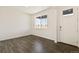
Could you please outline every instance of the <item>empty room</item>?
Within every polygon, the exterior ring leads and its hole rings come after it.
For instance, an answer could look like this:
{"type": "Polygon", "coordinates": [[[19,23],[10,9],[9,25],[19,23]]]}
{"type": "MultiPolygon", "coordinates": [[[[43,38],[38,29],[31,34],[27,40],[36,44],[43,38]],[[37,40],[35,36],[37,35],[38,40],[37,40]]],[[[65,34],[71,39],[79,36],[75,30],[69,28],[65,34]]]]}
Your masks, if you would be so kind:
{"type": "Polygon", "coordinates": [[[0,53],[79,53],[79,7],[77,6],[0,6],[0,53]]]}

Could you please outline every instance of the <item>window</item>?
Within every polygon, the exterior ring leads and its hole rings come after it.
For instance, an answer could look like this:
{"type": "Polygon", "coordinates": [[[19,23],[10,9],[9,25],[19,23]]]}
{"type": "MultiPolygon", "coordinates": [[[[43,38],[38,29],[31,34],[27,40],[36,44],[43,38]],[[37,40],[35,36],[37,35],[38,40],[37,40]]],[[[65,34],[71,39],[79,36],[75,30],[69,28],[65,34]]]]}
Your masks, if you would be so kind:
{"type": "Polygon", "coordinates": [[[73,14],[73,8],[69,9],[63,11],[63,15],[66,15],[73,14]]]}
{"type": "Polygon", "coordinates": [[[35,28],[47,28],[47,15],[43,15],[43,16],[36,17],[35,22],[35,28]]]}

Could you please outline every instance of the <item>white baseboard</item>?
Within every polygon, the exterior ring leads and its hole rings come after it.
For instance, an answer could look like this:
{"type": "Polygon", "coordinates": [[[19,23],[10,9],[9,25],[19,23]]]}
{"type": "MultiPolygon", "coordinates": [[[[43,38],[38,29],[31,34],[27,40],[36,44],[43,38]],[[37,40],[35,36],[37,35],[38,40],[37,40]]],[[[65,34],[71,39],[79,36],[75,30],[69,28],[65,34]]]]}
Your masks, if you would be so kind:
{"type": "Polygon", "coordinates": [[[58,41],[54,38],[51,38],[47,37],[34,34],[31,35],[33,35],[45,38],[51,40],[53,40],[56,44],[57,42],[58,41]]]}
{"type": "Polygon", "coordinates": [[[0,41],[7,40],[20,37],[31,35],[30,33],[20,33],[18,34],[11,35],[4,37],[0,38],[0,41]]]}
{"type": "Polygon", "coordinates": [[[57,43],[59,41],[55,40],[54,39],[54,43],[57,43]]]}

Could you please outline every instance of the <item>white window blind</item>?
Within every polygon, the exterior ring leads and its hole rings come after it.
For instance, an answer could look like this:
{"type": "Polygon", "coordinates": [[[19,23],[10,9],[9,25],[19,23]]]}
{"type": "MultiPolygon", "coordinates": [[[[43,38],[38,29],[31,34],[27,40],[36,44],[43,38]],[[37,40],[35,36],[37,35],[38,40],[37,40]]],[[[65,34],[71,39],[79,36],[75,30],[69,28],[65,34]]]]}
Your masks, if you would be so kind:
{"type": "Polygon", "coordinates": [[[47,28],[47,15],[43,15],[43,16],[36,17],[35,22],[35,26],[34,24],[35,28],[47,28]]]}

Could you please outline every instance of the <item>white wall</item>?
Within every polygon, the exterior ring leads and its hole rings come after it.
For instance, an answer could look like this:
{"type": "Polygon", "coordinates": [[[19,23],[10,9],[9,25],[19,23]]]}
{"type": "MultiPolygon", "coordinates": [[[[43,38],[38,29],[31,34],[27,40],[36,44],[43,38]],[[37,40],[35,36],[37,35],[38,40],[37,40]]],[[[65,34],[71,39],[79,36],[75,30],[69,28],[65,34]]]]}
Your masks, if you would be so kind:
{"type": "Polygon", "coordinates": [[[30,32],[31,27],[31,15],[23,13],[24,12],[18,11],[18,10],[11,7],[0,7],[0,40],[3,40],[17,37],[22,36],[28,35],[32,33],[30,33],[31,31],[30,32]]]}
{"type": "MultiPolygon", "coordinates": [[[[45,15],[46,14],[48,18],[48,28],[47,29],[36,29],[34,28],[34,25],[33,25],[33,34],[41,37],[48,38],[48,39],[56,40],[58,38],[56,37],[57,36],[56,33],[58,32],[56,30],[57,30],[57,25],[56,24],[57,24],[57,14],[56,15],[57,11],[54,9],[52,7],[46,10],[42,11],[38,13],[33,15],[33,20],[32,21],[34,21],[35,17],[40,16],[40,15],[45,15]]],[[[33,24],[34,24],[34,23],[33,24]]]]}
{"type": "Polygon", "coordinates": [[[77,12],[78,16],[78,48],[79,46],[79,8],[78,6],[78,12],[77,10],[78,14],[77,12]]]}

